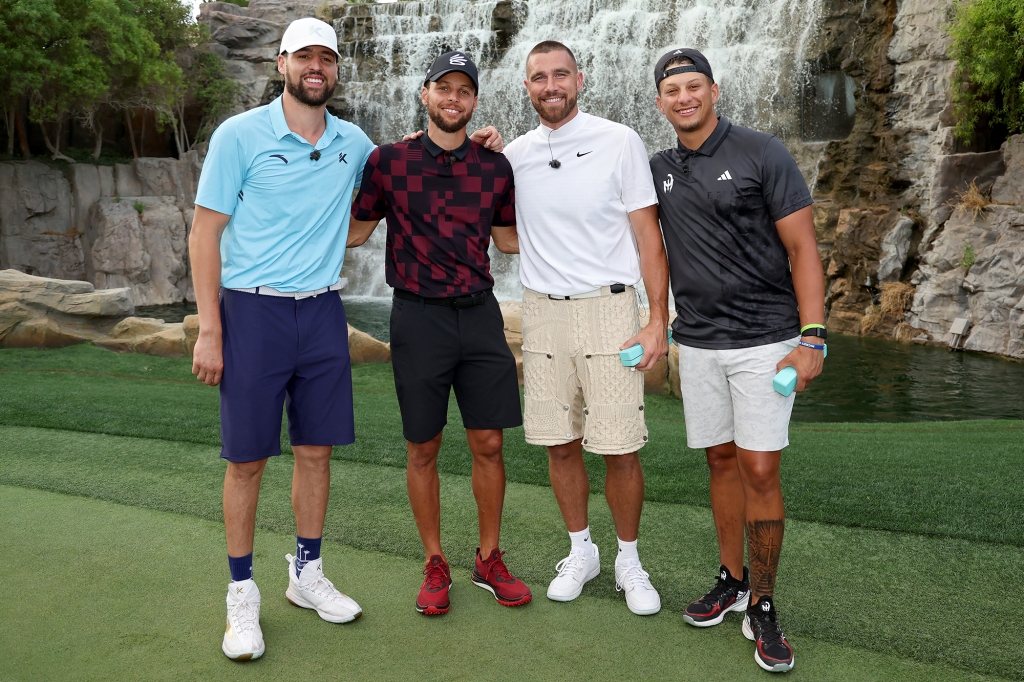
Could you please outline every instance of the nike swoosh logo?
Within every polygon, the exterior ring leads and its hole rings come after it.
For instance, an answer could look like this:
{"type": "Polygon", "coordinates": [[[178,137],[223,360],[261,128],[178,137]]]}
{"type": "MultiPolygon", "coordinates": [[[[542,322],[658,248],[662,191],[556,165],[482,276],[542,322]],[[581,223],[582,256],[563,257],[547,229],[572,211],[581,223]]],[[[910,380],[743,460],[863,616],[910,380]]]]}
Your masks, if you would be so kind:
{"type": "Polygon", "coordinates": [[[577,152],[577,157],[581,157],[591,153],[594,150],[583,153],[581,153],[577,152]]]}

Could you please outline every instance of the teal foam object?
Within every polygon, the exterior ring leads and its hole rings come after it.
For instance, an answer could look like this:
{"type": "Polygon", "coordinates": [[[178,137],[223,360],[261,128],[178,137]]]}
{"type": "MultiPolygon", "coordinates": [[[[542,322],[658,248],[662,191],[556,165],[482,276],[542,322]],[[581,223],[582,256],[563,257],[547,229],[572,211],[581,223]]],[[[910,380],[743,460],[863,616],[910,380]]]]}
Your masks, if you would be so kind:
{"type": "Polygon", "coordinates": [[[789,396],[795,389],[798,377],[797,371],[793,367],[789,366],[779,372],[773,379],[773,387],[775,391],[783,396],[789,396]]]}
{"type": "Polygon", "coordinates": [[[639,344],[635,344],[635,345],[620,351],[619,353],[622,364],[627,367],[633,367],[640,363],[644,352],[643,347],[639,344]]]}

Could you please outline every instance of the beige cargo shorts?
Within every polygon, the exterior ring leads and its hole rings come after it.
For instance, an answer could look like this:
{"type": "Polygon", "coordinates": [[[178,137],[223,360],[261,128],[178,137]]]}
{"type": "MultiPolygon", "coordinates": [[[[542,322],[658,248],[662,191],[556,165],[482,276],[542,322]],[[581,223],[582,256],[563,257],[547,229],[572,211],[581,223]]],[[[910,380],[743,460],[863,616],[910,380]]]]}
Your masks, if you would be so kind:
{"type": "Polygon", "coordinates": [[[620,345],[640,331],[637,297],[633,286],[616,295],[605,286],[598,297],[568,300],[552,300],[548,296],[526,289],[523,298],[524,423],[526,442],[546,446],[560,445],[582,438],[583,448],[589,452],[604,455],[628,454],[638,450],[649,440],[644,415],[644,373],[622,366],[619,354],[620,345]]]}

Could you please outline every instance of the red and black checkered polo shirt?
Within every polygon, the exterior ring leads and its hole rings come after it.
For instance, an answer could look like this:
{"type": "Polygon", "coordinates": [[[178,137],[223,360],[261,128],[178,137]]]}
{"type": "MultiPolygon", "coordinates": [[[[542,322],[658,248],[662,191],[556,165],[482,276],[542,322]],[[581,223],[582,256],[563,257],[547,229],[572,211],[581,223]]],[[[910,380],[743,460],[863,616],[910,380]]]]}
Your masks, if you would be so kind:
{"type": "Polygon", "coordinates": [[[386,281],[390,286],[429,298],[443,298],[474,293],[493,287],[493,279],[489,271],[488,249],[492,226],[515,225],[513,172],[505,157],[467,139],[458,149],[444,151],[424,134],[419,140],[383,145],[372,152],[365,167],[359,193],[353,205],[352,217],[364,221],[387,218],[386,281]]]}

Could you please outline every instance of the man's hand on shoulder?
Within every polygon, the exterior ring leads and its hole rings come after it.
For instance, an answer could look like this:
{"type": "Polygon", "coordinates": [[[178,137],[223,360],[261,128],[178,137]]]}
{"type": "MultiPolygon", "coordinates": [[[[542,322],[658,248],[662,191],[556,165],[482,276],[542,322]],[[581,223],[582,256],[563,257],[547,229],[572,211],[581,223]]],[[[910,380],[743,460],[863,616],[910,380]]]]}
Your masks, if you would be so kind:
{"type": "Polygon", "coordinates": [[[647,371],[653,368],[656,363],[668,354],[667,325],[659,320],[652,320],[636,335],[620,346],[620,350],[624,350],[638,344],[642,346],[644,350],[641,361],[635,368],[641,371],[647,371]]]}
{"type": "Polygon", "coordinates": [[[489,126],[484,128],[476,131],[470,135],[470,139],[474,142],[480,144],[489,150],[500,154],[504,148],[502,137],[495,127],[489,126]]]}

